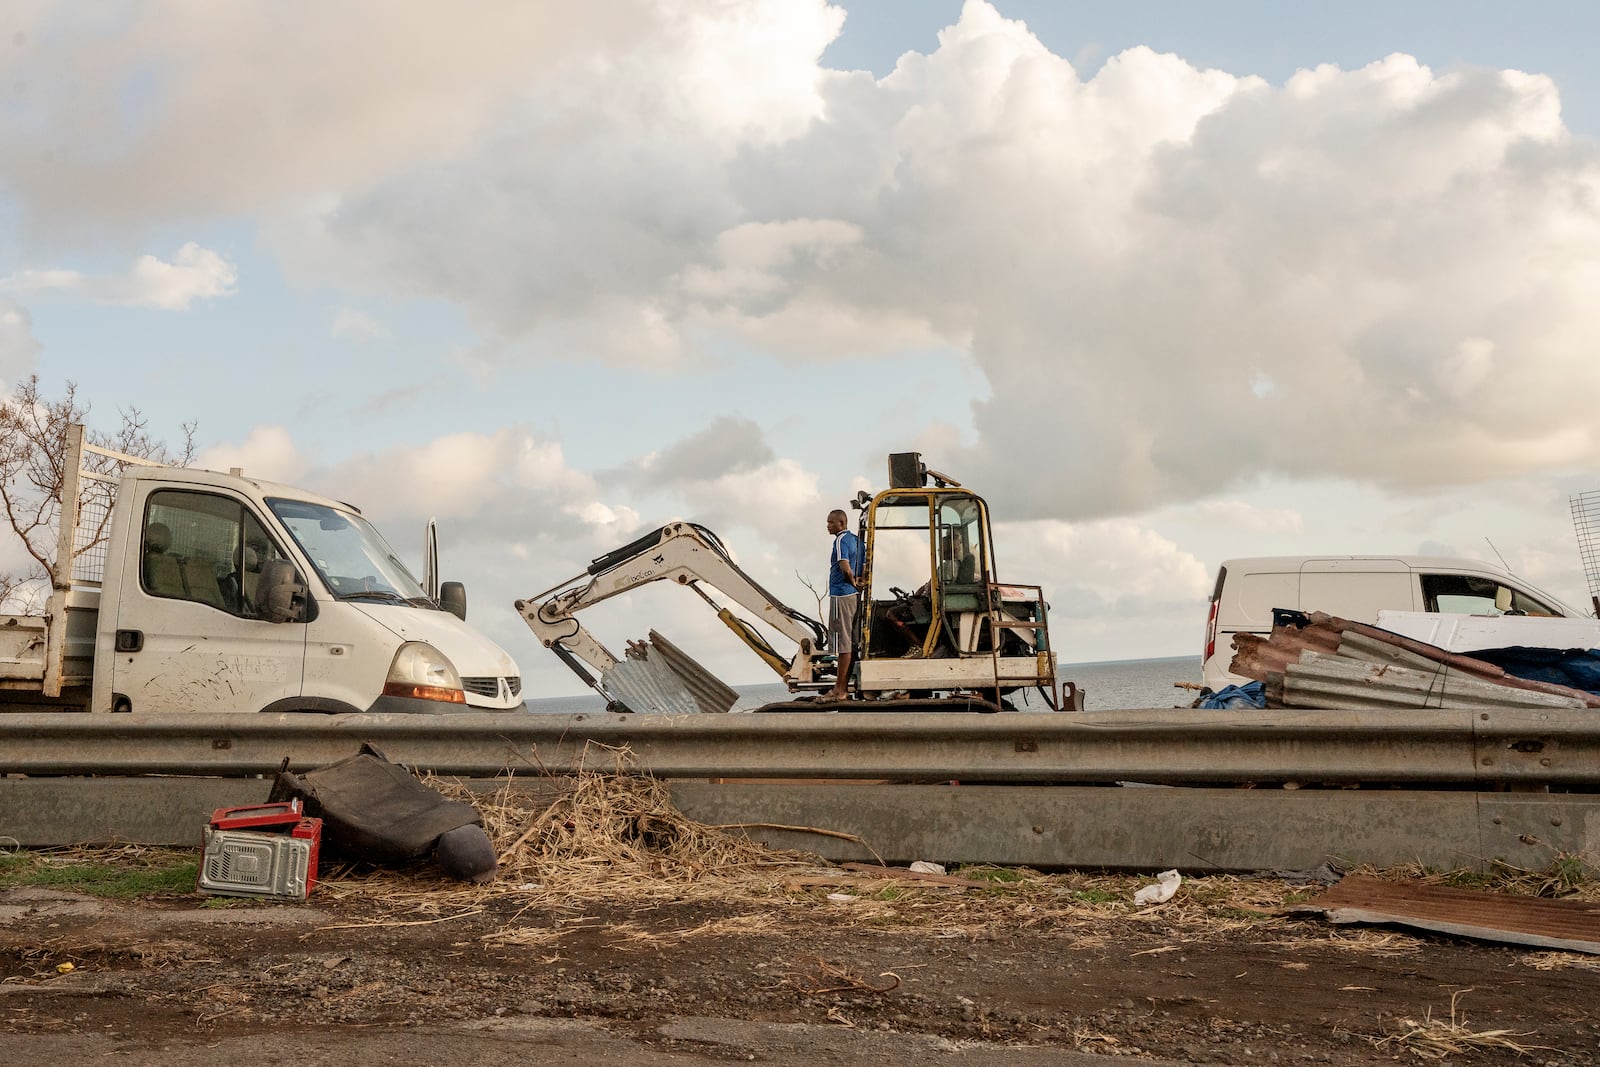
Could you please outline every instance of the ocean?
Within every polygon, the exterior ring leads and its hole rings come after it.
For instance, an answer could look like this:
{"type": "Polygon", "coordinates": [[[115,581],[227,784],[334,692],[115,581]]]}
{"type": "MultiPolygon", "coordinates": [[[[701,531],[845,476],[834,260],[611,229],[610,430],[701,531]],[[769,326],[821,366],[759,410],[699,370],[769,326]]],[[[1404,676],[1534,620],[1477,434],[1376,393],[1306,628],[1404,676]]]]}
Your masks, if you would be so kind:
{"type": "MultiPolygon", "coordinates": [[[[1092,711],[1186,706],[1194,699],[1194,692],[1178,688],[1175,683],[1200,681],[1201,667],[1199,656],[1174,657],[1058,665],[1058,675],[1064,681],[1074,682],[1085,694],[1085,710],[1092,711]]],[[[570,714],[602,712],[605,704],[597,695],[531,699],[526,702],[529,711],[540,713],[570,714]]],[[[735,686],[741,696],[737,707],[746,709],[789,698],[781,683],[735,686]]],[[[1020,706],[1025,710],[1047,710],[1036,691],[1020,706]]]]}

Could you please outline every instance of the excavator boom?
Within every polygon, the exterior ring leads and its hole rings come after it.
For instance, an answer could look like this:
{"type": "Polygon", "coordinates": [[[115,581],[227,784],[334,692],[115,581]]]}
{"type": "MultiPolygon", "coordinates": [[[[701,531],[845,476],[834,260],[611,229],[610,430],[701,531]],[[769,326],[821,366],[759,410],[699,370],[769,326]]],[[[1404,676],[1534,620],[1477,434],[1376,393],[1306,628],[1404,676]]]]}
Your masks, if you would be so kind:
{"type": "Polygon", "coordinates": [[[713,532],[697,524],[681,522],[667,525],[592,561],[584,572],[526,600],[515,602],[519,614],[543,645],[553,651],[586,682],[614,701],[620,700],[606,679],[623,663],[576,619],[579,612],[650,582],[667,581],[690,588],[715,609],[719,618],[793,688],[812,686],[826,639],[823,625],[782,603],[740,568],[713,532]],[[712,599],[702,586],[715,590],[753,614],[757,620],[794,642],[797,651],[787,658],[774,649],[758,629],[712,599]]]}

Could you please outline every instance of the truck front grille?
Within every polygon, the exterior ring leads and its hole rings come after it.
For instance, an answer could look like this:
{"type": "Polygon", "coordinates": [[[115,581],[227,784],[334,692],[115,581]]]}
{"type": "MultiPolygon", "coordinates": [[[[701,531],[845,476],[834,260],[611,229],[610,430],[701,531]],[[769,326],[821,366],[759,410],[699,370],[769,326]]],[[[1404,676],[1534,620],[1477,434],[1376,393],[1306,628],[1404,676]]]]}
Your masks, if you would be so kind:
{"type": "Polygon", "coordinates": [[[501,694],[501,685],[504,681],[506,691],[512,699],[520,695],[522,685],[520,676],[509,676],[503,679],[495,677],[466,677],[461,680],[465,691],[483,697],[491,699],[498,698],[501,694]]]}

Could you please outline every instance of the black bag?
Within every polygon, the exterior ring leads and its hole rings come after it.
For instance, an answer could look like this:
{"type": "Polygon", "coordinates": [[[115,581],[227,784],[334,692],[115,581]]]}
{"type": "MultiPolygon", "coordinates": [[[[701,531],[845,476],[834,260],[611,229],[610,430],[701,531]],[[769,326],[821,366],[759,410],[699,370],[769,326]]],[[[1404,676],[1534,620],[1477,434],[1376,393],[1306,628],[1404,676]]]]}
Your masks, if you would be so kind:
{"type": "Polygon", "coordinates": [[[351,858],[386,865],[404,865],[434,856],[450,876],[477,882],[491,881],[497,870],[493,849],[482,829],[481,818],[472,804],[450,800],[422,783],[410,770],[391,761],[369,743],[364,743],[358,754],[301,775],[280,768],[268,802],[279,802],[300,798],[307,816],[323,819],[323,849],[351,858]]]}

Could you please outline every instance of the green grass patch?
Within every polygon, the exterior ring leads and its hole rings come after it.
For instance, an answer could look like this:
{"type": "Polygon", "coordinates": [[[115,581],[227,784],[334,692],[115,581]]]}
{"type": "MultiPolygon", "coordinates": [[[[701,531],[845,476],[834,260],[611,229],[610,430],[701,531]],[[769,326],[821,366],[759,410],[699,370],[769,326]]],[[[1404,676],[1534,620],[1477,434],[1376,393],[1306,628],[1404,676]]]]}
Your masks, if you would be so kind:
{"type": "Polygon", "coordinates": [[[1105,889],[1093,888],[1087,888],[1072,891],[1068,898],[1078,903],[1093,905],[1101,905],[1126,902],[1130,899],[1127,894],[1105,889]]]}
{"type": "Polygon", "coordinates": [[[91,853],[57,854],[21,851],[0,855],[0,888],[39,887],[86,893],[97,896],[125,899],[156,895],[194,892],[199,861],[189,852],[145,851],[132,855],[121,853],[102,855],[91,853]]]}

